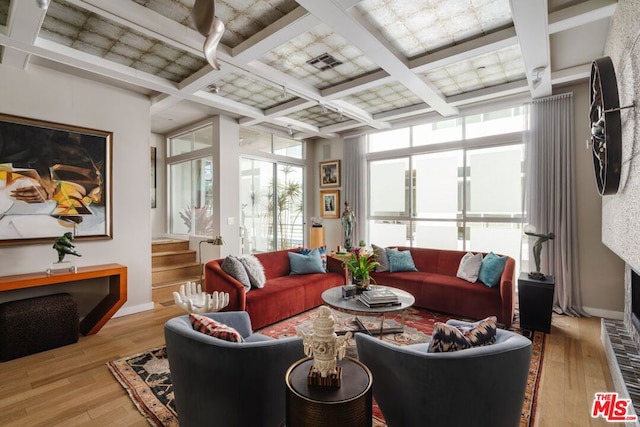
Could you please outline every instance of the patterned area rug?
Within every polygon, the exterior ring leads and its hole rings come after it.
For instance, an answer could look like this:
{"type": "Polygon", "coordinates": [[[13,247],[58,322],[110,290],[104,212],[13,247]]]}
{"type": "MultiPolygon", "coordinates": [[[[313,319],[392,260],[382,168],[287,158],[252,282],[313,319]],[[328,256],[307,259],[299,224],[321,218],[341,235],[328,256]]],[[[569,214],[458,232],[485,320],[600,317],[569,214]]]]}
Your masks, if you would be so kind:
{"type": "MultiPolygon", "coordinates": [[[[126,390],[139,410],[153,426],[178,426],[171,380],[165,346],[148,350],[142,353],[107,363],[109,369],[126,390]]],[[[520,330],[517,314],[516,320],[510,329],[529,337],[533,343],[533,352],[520,427],[530,427],[534,426],[535,403],[540,377],[545,341],[545,333],[520,330]]],[[[428,341],[435,322],[446,322],[451,316],[419,309],[411,308],[406,312],[404,332],[384,334],[383,339],[399,345],[408,345],[428,341]]],[[[259,332],[275,338],[281,338],[295,335],[298,328],[310,330],[316,308],[260,330],[259,332]]],[[[353,321],[353,316],[334,311],[336,322],[336,331],[354,330],[359,327],[353,321]]],[[[380,317],[359,316],[359,320],[368,328],[375,330],[380,328],[380,317]]],[[[384,323],[384,329],[398,327],[402,320],[400,315],[387,316],[384,323]]],[[[386,426],[381,412],[374,401],[373,413],[374,417],[373,423],[375,427],[386,426]]],[[[356,356],[354,339],[349,342],[349,355],[356,356]]]]}

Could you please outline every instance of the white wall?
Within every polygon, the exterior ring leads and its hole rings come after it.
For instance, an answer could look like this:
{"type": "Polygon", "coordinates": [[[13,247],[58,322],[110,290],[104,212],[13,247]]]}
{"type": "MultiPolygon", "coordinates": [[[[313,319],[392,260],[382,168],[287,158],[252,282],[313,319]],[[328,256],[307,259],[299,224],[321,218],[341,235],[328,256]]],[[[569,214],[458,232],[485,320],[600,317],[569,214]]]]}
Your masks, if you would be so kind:
{"type": "MultiPolygon", "coordinates": [[[[341,185],[344,181],[344,170],[349,166],[344,164],[344,158],[343,139],[330,140],[319,139],[314,141],[309,149],[312,154],[312,163],[313,180],[310,180],[312,186],[308,192],[313,198],[307,206],[311,206],[306,220],[309,221],[309,217],[320,217],[320,177],[319,163],[330,160],[341,160],[341,185]]],[[[325,241],[328,251],[335,251],[338,245],[342,245],[342,227],[340,219],[333,219],[323,218],[323,225],[325,232],[325,241]]],[[[344,207],[344,186],[338,188],[340,191],[340,214],[344,207]]],[[[307,221],[307,231],[311,224],[307,221]]],[[[332,186],[332,190],[337,189],[332,186]]]]}
{"type": "MultiPolygon", "coordinates": [[[[27,70],[0,65],[0,79],[2,90],[0,98],[0,109],[3,113],[89,128],[113,132],[112,164],[112,210],[113,240],[76,241],[76,248],[83,256],[74,260],[78,266],[117,263],[128,266],[128,301],[118,314],[125,314],[152,308],[151,285],[150,166],[149,156],[150,136],[150,103],[147,97],[123,90],[30,65],[27,70]]],[[[4,275],[44,271],[52,261],[57,261],[57,253],[48,244],[0,246],[0,274],[4,275]]]]}
{"type": "Polygon", "coordinates": [[[166,176],[166,138],[162,135],[151,133],[150,145],[156,148],[156,208],[151,209],[151,216],[152,238],[158,238],[164,237],[167,233],[167,229],[166,225],[167,217],[166,176]]]}

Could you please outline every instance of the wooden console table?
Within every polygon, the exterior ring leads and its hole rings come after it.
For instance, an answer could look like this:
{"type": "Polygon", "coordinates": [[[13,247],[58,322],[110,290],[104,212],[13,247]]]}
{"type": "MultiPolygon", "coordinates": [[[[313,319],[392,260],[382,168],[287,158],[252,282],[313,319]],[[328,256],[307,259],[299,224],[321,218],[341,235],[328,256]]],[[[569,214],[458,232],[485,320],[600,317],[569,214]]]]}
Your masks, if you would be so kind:
{"type": "Polygon", "coordinates": [[[45,272],[37,273],[30,273],[6,276],[0,276],[0,292],[79,281],[100,278],[109,278],[109,292],[84,318],[80,323],[80,332],[84,335],[96,334],[127,300],[127,267],[119,264],[106,264],[93,266],[78,267],[76,272],[56,273],[48,276],[45,272]]]}

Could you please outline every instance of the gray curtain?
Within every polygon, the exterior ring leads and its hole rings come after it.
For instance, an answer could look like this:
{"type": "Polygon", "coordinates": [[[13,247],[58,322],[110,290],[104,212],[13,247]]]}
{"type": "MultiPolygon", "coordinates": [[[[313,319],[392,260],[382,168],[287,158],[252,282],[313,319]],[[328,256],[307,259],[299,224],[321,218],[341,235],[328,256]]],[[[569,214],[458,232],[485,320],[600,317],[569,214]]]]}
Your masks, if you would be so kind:
{"type": "MultiPolygon", "coordinates": [[[[530,128],[525,137],[526,153],[525,177],[525,208],[528,215],[528,223],[536,227],[538,233],[555,233],[555,238],[544,243],[541,255],[541,272],[555,276],[554,312],[578,316],[588,316],[582,308],[579,284],[577,235],[576,228],[576,198],[573,144],[573,94],[563,94],[555,96],[534,100],[530,107],[530,128]]],[[[536,238],[529,238],[530,249],[536,238]]],[[[530,250],[529,259],[534,260],[530,250]]]]}
{"type": "Polygon", "coordinates": [[[359,241],[366,239],[367,231],[366,233],[367,197],[366,191],[367,185],[366,141],[366,135],[347,137],[344,141],[344,160],[342,166],[344,193],[341,198],[343,203],[348,202],[356,218],[356,222],[352,239],[353,246],[358,246],[359,241]]]}

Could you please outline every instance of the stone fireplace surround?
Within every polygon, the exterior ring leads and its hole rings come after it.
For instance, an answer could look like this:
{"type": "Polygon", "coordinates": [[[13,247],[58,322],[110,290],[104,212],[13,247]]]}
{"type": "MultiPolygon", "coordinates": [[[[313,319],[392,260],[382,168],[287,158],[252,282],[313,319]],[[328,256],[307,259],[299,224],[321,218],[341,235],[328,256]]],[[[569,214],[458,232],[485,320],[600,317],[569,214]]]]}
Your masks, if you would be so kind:
{"type": "MultiPolygon", "coordinates": [[[[634,408],[636,414],[640,414],[640,333],[632,322],[632,273],[640,271],[634,269],[627,263],[625,267],[625,303],[623,320],[601,319],[601,339],[610,370],[615,389],[621,397],[632,400],[634,408]]],[[[629,425],[640,426],[640,421],[635,423],[625,423],[629,425]]],[[[640,282],[639,275],[637,281],[640,282]]]]}

